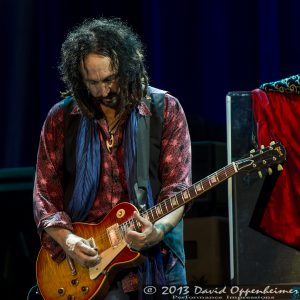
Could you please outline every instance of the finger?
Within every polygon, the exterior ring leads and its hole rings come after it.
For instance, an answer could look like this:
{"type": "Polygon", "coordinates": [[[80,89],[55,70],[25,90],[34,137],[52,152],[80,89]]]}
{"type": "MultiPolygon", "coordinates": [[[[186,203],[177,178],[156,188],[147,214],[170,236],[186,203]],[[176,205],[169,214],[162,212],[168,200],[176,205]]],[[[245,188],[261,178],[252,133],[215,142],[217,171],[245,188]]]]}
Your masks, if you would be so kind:
{"type": "Polygon", "coordinates": [[[79,244],[78,242],[78,247],[81,252],[88,256],[96,256],[98,255],[98,251],[97,250],[93,248],[88,245],[87,246],[84,242],[80,242],[79,244]]]}
{"type": "Polygon", "coordinates": [[[126,233],[126,240],[130,242],[132,240],[137,242],[138,241],[142,241],[146,238],[146,234],[143,232],[139,233],[141,232],[133,231],[131,231],[126,233]]]}
{"type": "Polygon", "coordinates": [[[135,219],[141,223],[143,225],[148,225],[152,223],[150,222],[146,219],[142,217],[139,213],[135,211],[133,215],[135,219]]]}
{"type": "Polygon", "coordinates": [[[82,254],[79,258],[78,256],[79,263],[83,266],[88,268],[93,267],[100,263],[100,258],[98,257],[91,257],[83,255],[82,254]]]}
{"type": "Polygon", "coordinates": [[[127,232],[126,231],[124,238],[126,243],[129,244],[130,244],[131,240],[130,234],[129,236],[127,232]]]}

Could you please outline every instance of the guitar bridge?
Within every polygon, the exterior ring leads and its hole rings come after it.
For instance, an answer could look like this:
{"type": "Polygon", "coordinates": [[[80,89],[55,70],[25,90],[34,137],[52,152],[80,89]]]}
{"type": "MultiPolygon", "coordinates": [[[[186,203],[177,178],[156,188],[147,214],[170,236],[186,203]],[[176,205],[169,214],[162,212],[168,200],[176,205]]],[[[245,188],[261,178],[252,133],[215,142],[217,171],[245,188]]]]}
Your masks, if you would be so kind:
{"type": "Polygon", "coordinates": [[[120,231],[119,228],[119,224],[117,223],[111,226],[106,229],[107,231],[107,235],[108,235],[111,246],[113,248],[117,247],[122,240],[122,236],[120,231]]]}

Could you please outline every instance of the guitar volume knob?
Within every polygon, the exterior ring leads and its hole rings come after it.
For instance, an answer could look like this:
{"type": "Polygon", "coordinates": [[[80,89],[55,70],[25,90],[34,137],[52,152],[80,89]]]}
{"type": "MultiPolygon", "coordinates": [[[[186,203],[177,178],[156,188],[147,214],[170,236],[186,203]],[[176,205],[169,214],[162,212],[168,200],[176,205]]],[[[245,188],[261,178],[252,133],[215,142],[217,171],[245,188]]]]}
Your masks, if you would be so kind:
{"type": "Polygon", "coordinates": [[[87,294],[89,292],[89,288],[87,286],[83,286],[82,285],[81,290],[83,293],[83,294],[87,294]]]}
{"type": "Polygon", "coordinates": [[[72,282],[71,283],[73,286],[77,286],[79,283],[78,279],[74,279],[70,281],[72,282]]]}
{"type": "Polygon", "coordinates": [[[65,293],[65,292],[64,288],[59,288],[57,292],[58,292],[59,296],[63,296],[65,293]]]}

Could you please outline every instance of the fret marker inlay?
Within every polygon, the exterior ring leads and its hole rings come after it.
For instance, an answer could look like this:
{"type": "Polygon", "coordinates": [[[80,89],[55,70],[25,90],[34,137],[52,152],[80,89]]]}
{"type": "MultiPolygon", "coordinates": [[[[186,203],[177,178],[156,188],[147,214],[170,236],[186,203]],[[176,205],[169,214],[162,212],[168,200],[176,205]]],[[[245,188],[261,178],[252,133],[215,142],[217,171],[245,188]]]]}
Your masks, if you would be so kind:
{"type": "Polygon", "coordinates": [[[156,209],[158,215],[161,215],[162,213],[161,207],[159,206],[157,206],[156,209]]]}
{"type": "Polygon", "coordinates": [[[211,176],[210,180],[213,185],[215,182],[216,184],[217,180],[216,176],[211,176]]]}
{"type": "Polygon", "coordinates": [[[175,196],[171,198],[171,202],[173,207],[178,205],[178,203],[176,197],[175,196]]]}
{"type": "Polygon", "coordinates": [[[199,192],[202,190],[201,183],[200,183],[196,184],[195,188],[196,186],[196,191],[199,192]]]}

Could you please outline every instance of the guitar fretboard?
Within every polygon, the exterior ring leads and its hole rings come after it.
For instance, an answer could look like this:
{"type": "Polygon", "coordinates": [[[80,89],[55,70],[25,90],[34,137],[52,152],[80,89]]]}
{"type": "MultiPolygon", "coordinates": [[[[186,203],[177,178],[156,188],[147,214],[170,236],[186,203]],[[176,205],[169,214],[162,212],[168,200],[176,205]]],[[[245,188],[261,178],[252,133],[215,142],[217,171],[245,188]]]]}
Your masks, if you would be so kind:
{"type": "MultiPolygon", "coordinates": [[[[164,200],[158,204],[149,209],[142,213],[142,217],[146,218],[148,220],[152,223],[154,223],[158,220],[180,207],[186,204],[203,193],[216,186],[220,183],[226,180],[231,177],[238,172],[235,163],[231,163],[223,168],[195,183],[189,187],[177,193],[171,197],[164,200]]],[[[125,232],[128,227],[133,224],[136,230],[139,231],[141,228],[141,224],[134,219],[130,219],[130,220],[120,225],[123,232],[125,232]]]]}

